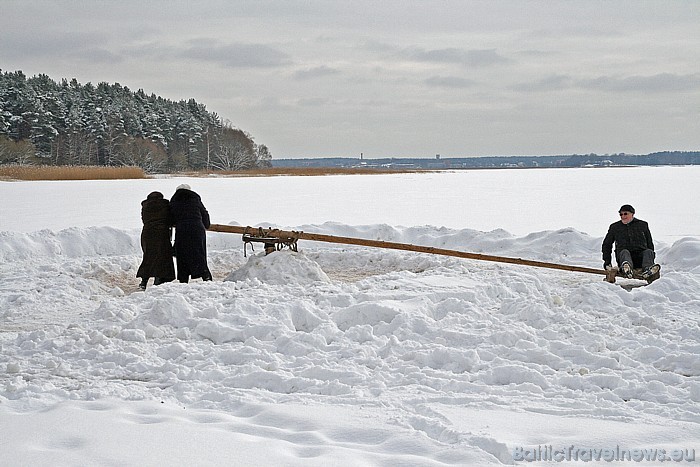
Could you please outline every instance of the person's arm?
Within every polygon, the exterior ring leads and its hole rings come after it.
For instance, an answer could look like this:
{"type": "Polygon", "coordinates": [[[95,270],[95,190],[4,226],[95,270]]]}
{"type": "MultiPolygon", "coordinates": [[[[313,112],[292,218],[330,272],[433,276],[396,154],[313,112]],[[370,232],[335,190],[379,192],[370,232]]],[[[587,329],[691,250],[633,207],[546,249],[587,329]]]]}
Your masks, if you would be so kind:
{"type": "Polygon", "coordinates": [[[612,264],[612,246],[614,242],[614,235],[612,226],[611,225],[603,241],[602,246],[602,254],[604,263],[604,267],[612,264]]]}
{"type": "Polygon", "coordinates": [[[169,215],[168,217],[171,228],[176,226],[176,219],[173,207],[171,202],[171,204],[169,204],[168,210],[169,215]]]}
{"type": "Polygon", "coordinates": [[[203,223],[205,228],[207,229],[209,228],[211,224],[210,222],[210,218],[209,214],[207,210],[201,202],[200,203],[200,211],[203,223]]]}
{"type": "Polygon", "coordinates": [[[175,222],[172,210],[169,204],[169,202],[167,207],[166,222],[169,227],[172,232],[172,228],[175,224],[175,222]]]}
{"type": "Polygon", "coordinates": [[[652,236],[647,223],[646,223],[645,228],[645,236],[647,240],[647,248],[652,250],[653,252],[654,250],[654,246],[652,236]]]}

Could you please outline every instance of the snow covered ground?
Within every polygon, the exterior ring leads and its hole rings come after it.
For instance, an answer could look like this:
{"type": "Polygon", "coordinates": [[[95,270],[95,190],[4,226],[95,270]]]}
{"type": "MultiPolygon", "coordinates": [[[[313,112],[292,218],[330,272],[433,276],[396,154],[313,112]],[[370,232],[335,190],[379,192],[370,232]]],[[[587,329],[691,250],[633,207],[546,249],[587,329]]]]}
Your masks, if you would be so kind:
{"type": "Polygon", "coordinates": [[[0,465],[416,465],[552,465],[551,459],[605,465],[621,454],[647,465],[687,464],[700,449],[700,218],[696,215],[698,167],[513,170],[366,176],[180,179],[86,182],[0,182],[0,465]],[[244,254],[239,235],[209,233],[209,260],[215,282],[171,283],[138,291],[135,273],[140,261],[140,202],[153,189],[168,195],[183,181],[200,193],[215,223],[274,226],[312,232],[377,239],[600,268],[600,243],[620,204],[632,203],[655,235],[662,278],[646,287],[628,289],[604,282],[600,276],[379,249],[301,242],[299,253],[244,254]],[[663,196],[634,195],[640,186],[654,186],[663,196]]]}

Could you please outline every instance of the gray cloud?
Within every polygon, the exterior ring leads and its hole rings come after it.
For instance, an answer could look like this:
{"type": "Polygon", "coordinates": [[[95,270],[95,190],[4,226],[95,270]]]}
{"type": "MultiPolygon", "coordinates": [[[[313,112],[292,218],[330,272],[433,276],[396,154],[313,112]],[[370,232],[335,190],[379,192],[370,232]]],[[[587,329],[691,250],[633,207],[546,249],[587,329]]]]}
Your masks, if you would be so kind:
{"type": "Polygon", "coordinates": [[[402,47],[375,40],[366,40],[362,46],[366,51],[379,54],[386,58],[397,58],[417,62],[447,64],[456,64],[475,67],[483,67],[509,63],[513,61],[500,54],[495,49],[466,49],[450,47],[449,48],[427,49],[420,47],[402,47]]]}
{"type": "Polygon", "coordinates": [[[512,86],[513,90],[525,92],[548,92],[575,88],[584,89],[592,91],[632,93],[642,92],[647,93],[683,92],[700,90],[700,74],[693,74],[681,75],[669,73],[661,73],[656,75],[644,76],[637,75],[625,77],[602,76],[588,79],[575,79],[567,75],[552,75],[537,81],[522,83],[512,86]]]}
{"type": "Polygon", "coordinates": [[[370,52],[385,54],[397,53],[400,49],[393,45],[378,40],[368,39],[362,44],[362,48],[370,52]]]}
{"type": "Polygon", "coordinates": [[[94,32],[64,32],[66,33],[48,31],[42,35],[28,34],[23,31],[19,31],[14,35],[8,35],[3,37],[2,53],[7,57],[15,57],[28,56],[49,58],[51,57],[93,60],[108,63],[115,63],[121,60],[118,53],[109,51],[107,46],[108,40],[105,35],[94,32]]]}
{"type": "Polygon", "coordinates": [[[667,92],[680,92],[700,90],[700,74],[693,74],[681,75],[669,73],[661,73],[648,76],[632,76],[620,78],[621,77],[602,76],[597,78],[579,81],[578,85],[583,88],[594,90],[599,90],[611,92],[650,92],[654,93],[667,92]]]}
{"type": "Polygon", "coordinates": [[[425,84],[435,87],[454,88],[466,88],[474,86],[475,82],[472,80],[467,79],[458,77],[450,76],[442,77],[444,76],[434,76],[425,80],[425,84]]]}
{"type": "Polygon", "coordinates": [[[495,49],[473,50],[467,50],[455,48],[448,48],[427,50],[419,48],[411,48],[403,51],[402,54],[407,59],[420,62],[443,63],[450,63],[476,67],[489,66],[501,64],[511,61],[497,53],[495,49]]]}
{"type": "Polygon", "coordinates": [[[289,56],[285,53],[265,44],[252,44],[242,43],[220,44],[215,41],[205,40],[192,41],[190,45],[176,53],[180,57],[202,61],[217,63],[226,67],[235,68],[262,68],[283,66],[291,63],[289,56]]]}
{"type": "Polygon", "coordinates": [[[305,107],[319,107],[324,105],[328,103],[329,99],[321,97],[313,97],[311,98],[301,99],[297,101],[297,105],[305,107]]]}
{"type": "Polygon", "coordinates": [[[22,70],[29,76],[43,72],[53,78],[75,77],[82,82],[119,82],[133,89],[143,88],[169,99],[193,98],[250,132],[276,155],[312,157],[364,153],[414,155],[440,152],[444,155],[573,152],[646,152],[665,147],[684,150],[696,149],[700,143],[697,116],[700,105],[700,45],[696,39],[700,13],[692,0],[638,2],[633,0],[584,2],[523,0],[483,1],[366,0],[331,2],[300,0],[202,0],[198,2],[146,2],[134,0],[79,2],[72,0],[0,0],[0,66],[6,70],[22,70]],[[417,83],[430,92],[416,92],[417,83]],[[342,77],[342,87],[331,81],[342,77]],[[462,122],[472,122],[467,133],[462,122]]]}
{"type": "Polygon", "coordinates": [[[70,57],[74,58],[84,60],[94,63],[111,64],[116,64],[121,62],[125,59],[121,55],[112,52],[104,48],[89,48],[82,50],[77,50],[70,53],[70,57]]]}
{"type": "Polygon", "coordinates": [[[528,92],[547,92],[565,89],[571,87],[573,81],[570,76],[560,75],[552,75],[542,79],[531,82],[517,84],[511,88],[517,91],[528,92]]]}
{"type": "Polygon", "coordinates": [[[311,79],[340,73],[340,71],[336,69],[323,65],[322,66],[314,67],[297,71],[294,75],[295,78],[301,80],[311,79]]]}

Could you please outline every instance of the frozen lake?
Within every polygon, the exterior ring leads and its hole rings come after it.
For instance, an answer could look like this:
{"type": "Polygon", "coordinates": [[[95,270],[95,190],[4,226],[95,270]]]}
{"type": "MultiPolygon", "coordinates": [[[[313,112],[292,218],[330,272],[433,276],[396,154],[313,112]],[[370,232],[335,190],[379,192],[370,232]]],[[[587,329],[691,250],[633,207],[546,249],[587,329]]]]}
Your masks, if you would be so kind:
{"type": "Polygon", "coordinates": [[[648,221],[655,239],[670,242],[686,236],[700,236],[700,216],[688,214],[688,205],[700,199],[700,166],[675,167],[586,168],[576,169],[513,169],[360,176],[354,175],[307,177],[298,176],[234,178],[161,178],[136,181],[84,181],[0,182],[0,195],[16,201],[0,205],[0,231],[30,232],[44,229],[59,230],[70,227],[107,226],[125,229],[140,228],[140,203],[150,191],[162,191],[168,198],[180,183],[187,182],[201,195],[214,223],[225,224],[295,226],[333,221],[353,225],[384,224],[409,227],[426,225],[487,231],[503,229],[515,235],[570,227],[595,237],[604,235],[609,224],[616,220],[618,207],[629,202],[637,209],[637,217],[648,221]],[[114,197],[115,188],[123,195],[114,197]]]}
{"type": "Polygon", "coordinates": [[[700,232],[698,216],[685,206],[698,200],[698,167],[507,170],[364,176],[160,179],[86,182],[0,182],[0,465],[142,465],[381,466],[510,465],[545,445],[590,456],[605,449],[647,449],[646,454],[681,452],[691,462],[700,443],[699,417],[700,397],[700,232]],[[142,259],[140,201],[153,189],[169,195],[185,181],[200,193],[215,223],[276,224],[312,232],[385,240],[600,268],[600,242],[621,204],[632,203],[656,236],[661,278],[648,286],[625,289],[596,275],[389,250],[301,241],[299,251],[244,255],[240,235],[208,234],[208,258],[214,281],[166,284],[140,291],[136,272],[142,259]],[[653,185],[663,196],[631,195],[653,185]]]}

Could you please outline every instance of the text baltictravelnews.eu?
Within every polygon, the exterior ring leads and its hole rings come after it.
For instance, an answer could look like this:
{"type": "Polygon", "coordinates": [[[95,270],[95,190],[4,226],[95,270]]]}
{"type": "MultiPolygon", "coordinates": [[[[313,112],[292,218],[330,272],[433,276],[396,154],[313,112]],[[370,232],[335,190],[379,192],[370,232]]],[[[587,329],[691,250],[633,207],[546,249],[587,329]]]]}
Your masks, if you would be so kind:
{"type": "Polygon", "coordinates": [[[653,461],[658,462],[671,461],[682,462],[680,461],[695,462],[695,449],[679,448],[668,449],[662,448],[632,448],[628,449],[618,446],[606,448],[598,448],[580,447],[573,445],[562,448],[555,448],[551,445],[539,445],[535,447],[516,447],[513,451],[513,460],[518,461],[533,462],[550,461],[554,462],[573,461],[581,461],[585,462],[596,461],[632,461],[636,462],[653,461]]]}

